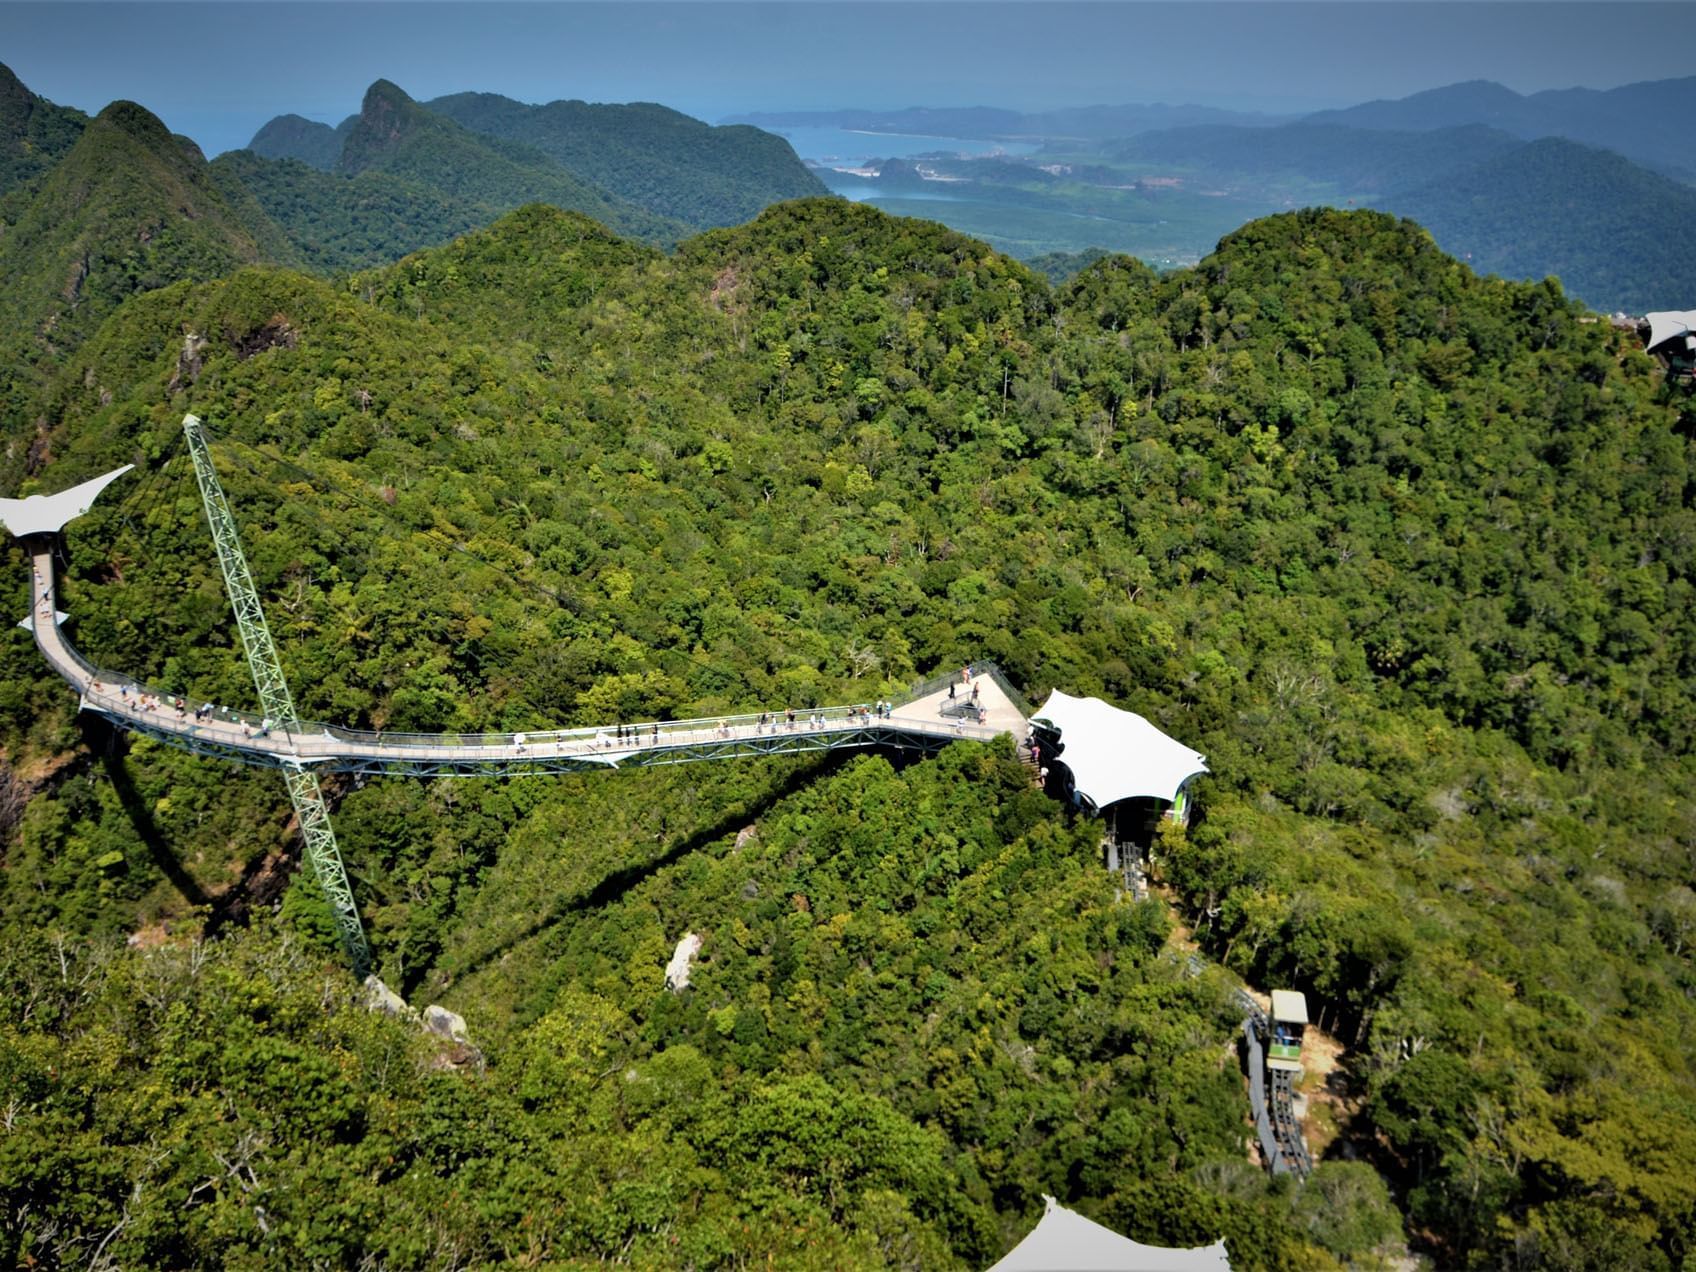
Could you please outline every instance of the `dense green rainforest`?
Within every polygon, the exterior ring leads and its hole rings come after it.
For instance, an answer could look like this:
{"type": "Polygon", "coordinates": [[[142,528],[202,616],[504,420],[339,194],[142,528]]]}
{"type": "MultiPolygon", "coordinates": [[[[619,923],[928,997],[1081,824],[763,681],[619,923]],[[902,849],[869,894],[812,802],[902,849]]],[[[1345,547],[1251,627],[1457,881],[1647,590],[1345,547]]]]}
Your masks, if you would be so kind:
{"type": "MultiPolygon", "coordinates": [[[[136,294],[43,380],[15,388],[9,466],[49,490],[133,459],[143,467],[68,533],[63,604],[83,651],[181,692],[252,702],[178,430],[185,410],[206,419],[303,714],[390,729],[518,727],[870,698],[964,659],[994,657],[1027,692],[1103,694],[1208,754],[1193,826],[1156,844],[1166,900],[1127,901],[1100,867],[1094,828],[1031,788],[1005,740],[903,765],[878,754],[485,783],[380,781],[333,790],[343,848],[387,983],[465,1015],[475,1052],[366,1009],[334,953],[275,775],[222,767],[86,724],[20,629],[0,638],[6,840],[0,903],[0,1260],[37,1266],[986,1266],[1033,1224],[1044,1192],[1134,1237],[1180,1245],[1227,1237],[1235,1268],[1382,1266],[1409,1247],[1446,1267],[1677,1269],[1696,1257],[1696,759],[1696,453],[1690,408],[1639,349],[1549,285],[1476,278],[1413,224],[1372,213],[1300,212],[1247,225],[1197,268],[1158,278],[1128,258],[1100,259],[1060,286],[941,227],[825,199],[787,204],[663,254],[541,206],[389,267],[323,281],[263,266],[136,294]],[[1299,987],[1343,1046],[1337,1137],[1305,1187],[1268,1179],[1252,1160],[1226,975],[1187,968],[1174,925],[1251,983],[1299,987]],[[663,963],[686,930],[706,939],[690,989],[666,991],[663,963]]],[[[13,547],[2,584],[22,614],[29,571],[13,547]]]]}

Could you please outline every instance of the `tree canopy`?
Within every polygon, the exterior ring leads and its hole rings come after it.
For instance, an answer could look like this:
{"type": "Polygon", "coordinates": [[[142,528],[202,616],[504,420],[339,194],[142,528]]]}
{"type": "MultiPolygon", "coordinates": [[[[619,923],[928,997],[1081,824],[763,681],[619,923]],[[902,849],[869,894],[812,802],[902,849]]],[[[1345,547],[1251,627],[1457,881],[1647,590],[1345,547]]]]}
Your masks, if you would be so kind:
{"type": "Polygon", "coordinates": [[[1192,831],[1161,836],[1156,868],[1205,953],[1256,983],[1296,986],[1348,1049],[1358,1108],[1312,1183],[1290,1194],[1250,1167],[1224,985],[1167,953],[1172,910],[1115,896],[1088,825],[1034,792],[1006,746],[964,746],[900,770],[881,757],[499,783],[378,783],[337,793],[339,830],[385,979],[462,1011],[486,1053],[483,1073],[439,1071],[411,1032],[351,1008],[307,879],[278,887],[290,841],[281,787],[142,743],[107,758],[19,630],[5,637],[0,726],[16,808],[0,895],[14,1014],[0,1052],[21,1094],[3,1222],[16,1255],[109,1246],[139,1263],[461,1258],[926,1266],[987,1263],[1033,1223],[1044,1191],[1140,1239],[1192,1245],[1225,1234],[1237,1267],[1323,1265],[1393,1253],[1405,1228],[1444,1264],[1678,1267],[1696,1224],[1696,1073],[1692,1073],[1696,509],[1690,405],[1637,348],[1549,284],[1480,279],[1414,224],[1376,213],[1296,212],[1245,226],[1195,269],[1162,276],[1121,256],[1098,260],[1058,287],[962,235],[831,199],[789,203],[661,254],[570,213],[530,206],[452,244],[332,283],[265,267],[131,297],[37,398],[52,485],[139,458],[149,473],[71,529],[63,599],[82,649],[174,689],[241,704],[250,692],[176,433],[185,410],[206,418],[302,712],[351,724],[426,729],[598,722],[610,708],[691,714],[874,697],[935,669],[993,656],[1025,690],[1104,694],[1208,754],[1192,831]],[[706,936],[695,987],[664,991],[664,960],[685,930],[706,936]]]}

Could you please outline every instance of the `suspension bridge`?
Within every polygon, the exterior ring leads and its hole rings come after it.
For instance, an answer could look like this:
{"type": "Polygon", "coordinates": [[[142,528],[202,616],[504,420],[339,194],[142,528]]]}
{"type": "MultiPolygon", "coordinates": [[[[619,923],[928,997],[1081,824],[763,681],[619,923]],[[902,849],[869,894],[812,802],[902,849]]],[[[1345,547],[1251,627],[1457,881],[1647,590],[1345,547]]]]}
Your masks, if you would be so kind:
{"type": "Polygon", "coordinates": [[[88,510],[103,489],[129,470],[128,466],[54,495],[0,501],[0,519],[28,548],[33,570],[31,611],[25,622],[47,662],[79,695],[80,708],[132,733],[219,760],[278,769],[285,778],[305,842],[307,858],[332,908],[341,942],[358,977],[371,971],[370,955],[318,779],[326,774],[489,777],[594,772],[735,758],[878,747],[930,753],[960,739],[990,739],[1005,731],[1024,738],[1031,710],[994,664],[980,664],[916,685],[896,701],[798,709],[784,704],[769,711],[704,719],[631,721],[588,727],[500,733],[399,733],[354,729],[300,719],[294,705],[200,421],[190,414],[182,424],[229,596],[263,711],[256,714],[190,697],[93,664],[74,647],[62,626],[69,615],[58,609],[55,547],[65,524],[88,510]]]}

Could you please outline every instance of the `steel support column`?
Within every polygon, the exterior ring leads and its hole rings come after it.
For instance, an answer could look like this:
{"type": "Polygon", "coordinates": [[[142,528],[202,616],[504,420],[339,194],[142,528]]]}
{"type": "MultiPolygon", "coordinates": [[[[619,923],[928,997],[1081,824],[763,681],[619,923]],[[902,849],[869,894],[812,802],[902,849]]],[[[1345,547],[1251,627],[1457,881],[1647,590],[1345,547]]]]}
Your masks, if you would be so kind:
{"type": "MultiPolygon", "coordinates": [[[[247,660],[263,710],[274,730],[298,731],[299,719],[242,548],[237,527],[220,484],[200,420],[190,413],[184,417],[183,428],[213,539],[247,660]]],[[[316,773],[296,763],[283,765],[285,779],[305,844],[306,857],[331,908],[337,934],[356,976],[362,979],[371,971],[371,957],[316,773]]]]}

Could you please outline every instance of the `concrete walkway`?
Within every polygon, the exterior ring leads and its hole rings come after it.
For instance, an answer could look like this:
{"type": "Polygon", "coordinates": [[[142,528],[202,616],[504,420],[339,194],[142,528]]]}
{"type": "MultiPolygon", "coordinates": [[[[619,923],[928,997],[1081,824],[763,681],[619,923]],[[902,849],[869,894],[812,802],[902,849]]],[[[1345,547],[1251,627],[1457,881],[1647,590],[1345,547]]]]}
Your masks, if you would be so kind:
{"type": "Polygon", "coordinates": [[[81,694],[81,705],[125,727],[198,752],[267,766],[309,768],[324,772],[443,774],[589,770],[742,756],[884,745],[932,750],[957,738],[988,739],[1007,731],[1022,740],[1027,723],[990,676],[980,676],[956,689],[967,698],[975,685],[986,716],[983,723],[941,715],[946,689],[896,707],[886,719],[860,705],[802,709],[694,720],[613,724],[572,729],[466,735],[381,733],[304,721],[288,731],[253,714],[207,705],[92,666],[67,640],[58,621],[53,555],[46,536],[33,536],[31,629],[48,663],[81,694]]]}

